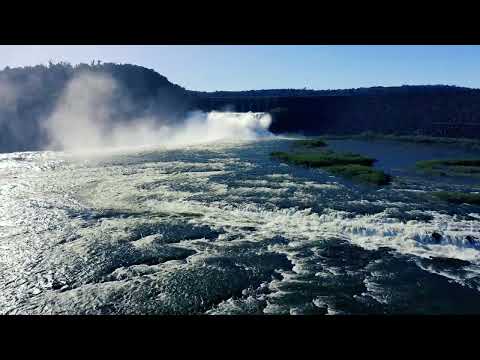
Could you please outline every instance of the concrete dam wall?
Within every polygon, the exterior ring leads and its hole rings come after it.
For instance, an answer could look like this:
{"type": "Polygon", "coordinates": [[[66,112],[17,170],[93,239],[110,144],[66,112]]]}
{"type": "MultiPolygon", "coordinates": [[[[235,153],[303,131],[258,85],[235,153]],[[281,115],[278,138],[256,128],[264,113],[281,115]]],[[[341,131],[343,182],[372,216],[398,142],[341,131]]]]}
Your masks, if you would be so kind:
{"type": "Polygon", "coordinates": [[[268,96],[210,97],[200,97],[195,100],[193,106],[204,111],[219,110],[226,110],[242,112],[268,112],[272,115],[273,121],[270,130],[275,133],[298,132],[306,135],[333,134],[349,134],[370,131],[382,133],[409,134],[417,134],[439,136],[476,138],[480,136],[480,94],[471,92],[453,94],[407,94],[324,96],[291,97],[287,96],[272,97],[268,96]]]}

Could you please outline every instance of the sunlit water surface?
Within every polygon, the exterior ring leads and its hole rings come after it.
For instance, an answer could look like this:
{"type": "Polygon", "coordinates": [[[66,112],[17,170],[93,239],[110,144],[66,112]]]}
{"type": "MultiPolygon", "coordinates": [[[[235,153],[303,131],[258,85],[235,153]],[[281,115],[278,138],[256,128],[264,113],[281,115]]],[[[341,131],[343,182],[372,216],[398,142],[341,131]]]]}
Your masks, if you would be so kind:
{"type": "MultiPolygon", "coordinates": [[[[431,191],[476,189],[471,183],[418,176],[408,169],[415,161],[413,153],[408,155],[409,161],[381,158],[378,164],[399,174],[391,186],[379,188],[355,184],[330,175],[321,170],[293,167],[269,158],[269,152],[287,149],[290,141],[277,139],[252,142],[210,144],[175,150],[147,150],[86,158],[54,152],[0,154],[0,314],[346,314],[369,313],[480,313],[480,207],[468,205],[451,206],[427,195],[431,191]]],[[[331,145],[338,149],[377,152],[368,145],[336,141],[331,145]]],[[[454,150],[440,154],[432,147],[432,158],[469,155],[454,150]]],[[[382,148],[387,153],[396,147],[383,144],[382,148]]]]}

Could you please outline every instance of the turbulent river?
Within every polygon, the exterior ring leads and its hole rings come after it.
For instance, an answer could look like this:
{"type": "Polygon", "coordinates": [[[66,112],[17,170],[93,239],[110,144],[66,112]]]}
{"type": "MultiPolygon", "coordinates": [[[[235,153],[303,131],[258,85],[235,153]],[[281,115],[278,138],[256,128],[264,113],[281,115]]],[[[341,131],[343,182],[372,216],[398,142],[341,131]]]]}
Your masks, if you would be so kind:
{"type": "Polygon", "coordinates": [[[452,205],[428,196],[429,191],[474,189],[477,183],[419,176],[409,170],[414,156],[435,158],[465,155],[426,147],[397,152],[394,145],[382,145],[380,151],[361,142],[333,141],[330,146],[374,155],[384,167],[396,175],[392,185],[380,188],[356,184],[328,174],[322,170],[290,166],[269,158],[269,152],[288,149],[290,142],[285,139],[205,144],[173,150],[147,149],[87,158],[56,152],[31,152],[0,154],[0,314],[301,314],[480,313],[480,206],[452,205]],[[388,156],[389,152],[403,154],[403,158],[388,156]]]}

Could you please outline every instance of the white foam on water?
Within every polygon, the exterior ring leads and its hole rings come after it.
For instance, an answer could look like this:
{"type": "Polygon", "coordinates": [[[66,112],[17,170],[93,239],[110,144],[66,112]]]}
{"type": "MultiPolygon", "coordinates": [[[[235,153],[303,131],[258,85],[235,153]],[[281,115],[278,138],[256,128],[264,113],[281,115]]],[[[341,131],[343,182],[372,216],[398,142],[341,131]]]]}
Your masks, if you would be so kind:
{"type": "MultiPolygon", "coordinates": [[[[235,172],[255,168],[256,164],[231,156],[216,156],[207,162],[181,161],[154,161],[131,165],[85,166],[80,162],[68,167],[52,168],[40,177],[19,179],[19,189],[15,190],[10,182],[1,185],[0,198],[11,199],[10,207],[0,207],[0,215],[5,216],[0,224],[4,229],[18,224],[23,216],[24,222],[20,228],[32,239],[43,241],[49,237],[60,236],[64,226],[72,226],[80,237],[63,246],[64,251],[69,251],[85,258],[89,256],[89,244],[95,241],[118,243],[130,236],[129,229],[141,224],[153,224],[157,221],[169,221],[169,216],[192,225],[204,225],[225,232],[213,241],[217,249],[225,248],[228,244],[245,242],[262,243],[277,237],[284,237],[289,242],[266,247],[270,251],[285,254],[292,264],[292,271],[282,273],[283,279],[270,282],[272,297],[283,297],[280,282],[296,282],[297,276],[309,272],[308,266],[295,256],[301,248],[340,238],[366,249],[372,250],[388,246],[398,252],[423,258],[434,257],[448,257],[472,262],[472,274],[480,263],[480,248],[466,238],[470,235],[480,239],[480,216],[472,213],[473,221],[434,211],[423,212],[431,217],[431,221],[410,220],[405,222],[392,216],[391,208],[402,208],[403,203],[383,200],[354,200],[349,204],[365,206],[374,205],[388,207],[385,211],[368,215],[330,209],[317,213],[310,208],[303,209],[296,207],[278,208],[273,201],[281,200],[287,190],[292,190],[288,196],[296,203],[318,201],[318,193],[347,190],[345,186],[334,182],[318,183],[298,178],[291,174],[272,174],[263,178],[235,179],[235,172]],[[143,215],[129,218],[113,217],[93,221],[83,228],[87,220],[73,219],[63,212],[63,208],[79,210],[91,208],[97,212],[110,210],[143,215]],[[249,202],[249,195],[264,196],[272,201],[268,204],[249,202]],[[431,235],[435,232],[442,236],[438,242],[431,235]],[[43,193],[36,193],[35,186],[43,189],[43,193]],[[218,177],[231,177],[225,181],[218,177]]],[[[288,309],[270,302],[265,309],[265,313],[301,312],[301,309],[288,309]]],[[[147,235],[137,240],[136,247],[154,242],[154,237],[147,235]]],[[[37,165],[50,159],[45,155],[25,155],[25,159],[38,157],[37,165]]],[[[201,244],[185,241],[178,245],[201,250],[201,244]]],[[[206,149],[225,154],[225,145],[217,144],[206,149]]],[[[455,280],[454,275],[430,268],[425,269],[455,280]]],[[[190,260],[207,256],[207,250],[200,255],[193,255],[190,260]]],[[[322,299],[317,299],[313,306],[323,307],[322,299]]],[[[334,276],[340,269],[328,268],[334,276]]],[[[227,305],[233,308],[237,306],[232,300],[227,305]]],[[[22,249],[19,245],[14,251],[21,253],[22,249]]],[[[338,311],[328,306],[328,312],[338,311]]],[[[12,261],[4,256],[3,262],[12,261]]]]}
{"type": "MultiPolygon", "coordinates": [[[[467,239],[468,235],[480,237],[480,220],[461,220],[453,216],[431,211],[425,213],[434,219],[428,222],[413,220],[405,222],[392,217],[388,209],[377,214],[352,216],[349,212],[326,209],[322,214],[315,213],[310,209],[289,208],[285,209],[265,208],[258,204],[240,203],[230,203],[229,199],[239,199],[248,194],[263,194],[276,198],[285,191],[285,187],[275,188],[260,186],[231,188],[226,185],[211,180],[211,176],[219,172],[202,172],[170,174],[158,174],[156,179],[163,178],[164,184],[149,192],[150,196],[156,193],[160,195],[137,205],[131,203],[132,195],[139,192],[135,186],[144,182],[146,178],[155,178],[154,173],[140,174],[129,178],[128,184],[123,182],[117,184],[107,181],[88,197],[96,199],[95,206],[103,206],[107,208],[139,206],[139,209],[157,212],[183,213],[187,212],[204,214],[202,218],[194,221],[217,228],[228,227],[240,238],[251,238],[259,241],[277,236],[283,236],[289,239],[292,247],[296,241],[316,241],[333,237],[343,238],[361,247],[372,250],[382,247],[390,247],[401,253],[424,257],[439,256],[455,258],[476,262],[480,261],[480,248],[467,239]],[[206,191],[212,191],[225,197],[225,201],[206,203],[189,198],[206,191]],[[197,191],[175,190],[168,186],[169,182],[191,184],[197,191]],[[131,196],[118,197],[111,191],[123,187],[122,191],[131,196]],[[241,226],[254,226],[256,230],[254,234],[240,230],[241,226]],[[438,242],[431,237],[434,232],[440,233],[442,237],[438,242]]],[[[307,200],[313,196],[303,189],[312,185],[292,182],[280,185],[298,187],[293,194],[296,201],[307,200]]],[[[403,203],[391,203],[379,200],[373,204],[395,206],[399,206],[403,203]]],[[[247,183],[263,186],[265,182],[252,180],[247,183]]],[[[354,203],[372,204],[364,199],[354,203]]],[[[327,190],[338,185],[327,184],[327,190]]]]}

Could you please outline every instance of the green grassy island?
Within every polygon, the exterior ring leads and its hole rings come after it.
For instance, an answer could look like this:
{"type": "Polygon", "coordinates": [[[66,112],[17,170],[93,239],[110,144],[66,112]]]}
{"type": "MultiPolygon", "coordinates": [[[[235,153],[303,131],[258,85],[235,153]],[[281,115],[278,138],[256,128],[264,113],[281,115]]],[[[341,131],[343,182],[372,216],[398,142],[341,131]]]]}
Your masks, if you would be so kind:
{"type": "Polygon", "coordinates": [[[480,140],[467,138],[459,138],[443,137],[420,135],[407,135],[385,134],[367,131],[359,134],[340,135],[326,134],[320,137],[321,139],[328,140],[342,140],[346,139],[361,140],[375,141],[377,140],[396,141],[420,144],[440,144],[460,146],[466,149],[475,150],[480,150],[480,140]]]}
{"type": "Polygon", "coordinates": [[[416,163],[417,170],[435,175],[450,176],[480,177],[480,159],[461,159],[457,160],[434,160],[420,161],[416,163]]]}
{"type": "Polygon", "coordinates": [[[294,143],[295,146],[301,146],[311,148],[327,147],[327,144],[323,139],[319,138],[315,139],[296,140],[294,143]]]}
{"type": "Polygon", "coordinates": [[[283,152],[271,152],[272,157],[291,164],[317,168],[323,168],[333,174],[356,181],[380,186],[390,184],[392,177],[380,170],[373,169],[372,166],[376,160],[375,159],[352,153],[338,153],[330,150],[317,148],[327,146],[322,140],[314,139],[316,140],[299,140],[294,142],[295,148],[301,148],[301,151],[283,152]]]}

